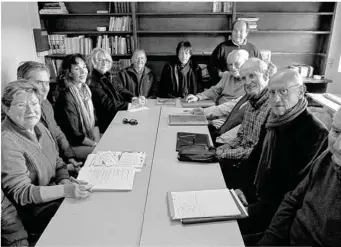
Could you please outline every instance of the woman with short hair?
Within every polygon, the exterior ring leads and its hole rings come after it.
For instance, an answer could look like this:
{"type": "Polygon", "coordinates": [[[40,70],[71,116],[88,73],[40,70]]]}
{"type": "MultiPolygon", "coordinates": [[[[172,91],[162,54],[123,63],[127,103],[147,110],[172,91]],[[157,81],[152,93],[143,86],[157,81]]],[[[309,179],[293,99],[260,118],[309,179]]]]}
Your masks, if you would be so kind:
{"type": "Polygon", "coordinates": [[[200,67],[191,59],[192,54],[193,50],[191,43],[187,41],[183,41],[178,44],[176,51],[176,57],[175,61],[166,64],[163,69],[161,76],[161,80],[159,88],[159,97],[171,98],[178,97],[185,98],[189,94],[197,94],[203,90],[202,83],[202,76],[200,67]]]}
{"type": "Polygon", "coordinates": [[[19,80],[8,83],[4,89],[2,99],[2,107],[6,115],[1,127],[2,142],[1,149],[2,160],[1,165],[2,189],[6,195],[15,205],[27,231],[35,233],[42,233],[48,223],[55,213],[62,201],[63,197],[84,198],[89,195],[89,186],[74,179],[71,180],[65,164],[59,156],[54,140],[47,128],[40,122],[41,112],[40,104],[42,99],[38,88],[33,84],[25,80],[19,80]]]}
{"type": "Polygon", "coordinates": [[[59,125],[65,134],[74,151],[84,153],[82,152],[90,153],[92,152],[100,139],[100,135],[98,127],[96,126],[95,115],[91,92],[87,84],[88,78],[88,68],[84,58],[81,54],[72,54],[66,56],[63,61],[61,66],[62,70],[59,80],[60,90],[58,97],[55,104],[55,117],[59,125]]]}

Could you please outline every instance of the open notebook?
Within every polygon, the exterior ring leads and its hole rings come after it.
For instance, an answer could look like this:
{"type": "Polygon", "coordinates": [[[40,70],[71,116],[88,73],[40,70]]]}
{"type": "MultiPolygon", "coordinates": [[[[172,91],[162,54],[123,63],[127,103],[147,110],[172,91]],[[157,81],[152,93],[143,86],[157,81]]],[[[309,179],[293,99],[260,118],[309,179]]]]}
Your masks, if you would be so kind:
{"type": "Polygon", "coordinates": [[[229,220],[247,217],[248,215],[246,210],[233,190],[225,189],[221,189],[217,190],[190,191],[180,192],[168,192],[168,198],[170,214],[172,220],[181,220],[183,224],[188,224],[229,220]]]}

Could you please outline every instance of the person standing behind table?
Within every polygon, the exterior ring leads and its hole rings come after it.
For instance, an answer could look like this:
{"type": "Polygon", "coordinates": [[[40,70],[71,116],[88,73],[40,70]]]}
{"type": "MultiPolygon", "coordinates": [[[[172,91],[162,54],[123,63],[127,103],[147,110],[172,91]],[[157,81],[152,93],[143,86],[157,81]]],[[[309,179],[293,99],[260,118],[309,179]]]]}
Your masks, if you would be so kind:
{"type": "Polygon", "coordinates": [[[159,89],[159,97],[168,98],[174,98],[179,97],[184,98],[190,94],[196,94],[202,91],[202,76],[200,67],[191,59],[192,54],[193,50],[191,43],[187,41],[182,41],[177,45],[176,52],[176,58],[174,62],[168,63],[163,67],[159,89]]]}
{"type": "Polygon", "coordinates": [[[29,233],[33,233],[38,236],[42,233],[49,222],[61,204],[64,197],[79,198],[86,198],[89,194],[90,187],[85,182],[70,178],[65,162],[59,156],[55,141],[46,127],[40,121],[41,112],[40,103],[42,99],[38,88],[33,84],[24,80],[19,80],[8,83],[4,89],[1,101],[6,117],[2,123],[1,128],[1,183],[4,193],[17,209],[25,228],[29,233]]]}
{"type": "Polygon", "coordinates": [[[220,81],[223,75],[223,72],[228,70],[227,57],[233,50],[242,49],[246,50],[249,54],[250,58],[254,57],[262,59],[261,54],[258,48],[246,39],[249,33],[249,26],[247,22],[240,20],[236,20],[232,25],[232,37],[233,38],[219,44],[214,50],[211,55],[210,60],[208,66],[208,70],[212,79],[211,80],[213,85],[220,81]]]}
{"type": "Polygon", "coordinates": [[[241,67],[249,58],[248,52],[244,50],[237,50],[230,53],[227,58],[230,71],[229,72],[225,72],[222,78],[218,84],[213,86],[201,93],[195,95],[191,94],[187,96],[186,100],[189,102],[194,102],[207,99],[211,99],[219,105],[228,102],[233,101],[231,102],[234,106],[237,102],[236,99],[245,94],[244,84],[240,77],[240,73],[239,71],[241,67]]]}
{"type": "Polygon", "coordinates": [[[134,95],[125,88],[117,81],[112,82],[109,71],[110,71],[112,64],[112,59],[110,54],[106,50],[99,48],[95,48],[88,57],[87,61],[89,66],[90,74],[89,87],[92,94],[92,101],[94,105],[98,125],[100,133],[104,133],[114,117],[115,117],[118,111],[133,108],[146,103],[145,97],[134,97],[134,95]]]}
{"type": "Polygon", "coordinates": [[[132,65],[119,72],[118,76],[119,82],[125,88],[132,93],[136,97],[140,96],[144,96],[145,98],[149,98],[156,99],[158,92],[158,84],[156,79],[154,75],[150,69],[145,65],[147,61],[147,57],[145,51],[141,49],[136,49],[133,53],[131,60],[132,60],[132,65]]]}
{"type": "Polygon", "coordinates": [[[88,69],[82,54],[72,54],[66,56],[63,60],[61,67],[62,68],[62,72],[60,76],[60,91],[55,104],[55,118],[75,151],[81,153],[91,153],[94,149],[100,139],[100,134],[99,129],[95,124],[95,116],[94,109],[91,97],[92,95],[90,89],[86,83],[88,79],[88,69]]]}

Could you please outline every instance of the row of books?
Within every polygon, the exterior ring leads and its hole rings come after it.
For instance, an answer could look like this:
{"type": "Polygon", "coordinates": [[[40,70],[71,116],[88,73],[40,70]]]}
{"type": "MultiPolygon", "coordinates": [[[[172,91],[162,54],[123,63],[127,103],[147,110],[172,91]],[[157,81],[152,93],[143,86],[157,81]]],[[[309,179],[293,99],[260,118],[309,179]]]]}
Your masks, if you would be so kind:
{"type": "Polygon", "coordinates": [[[41,3],[42,8],[40,9],[39,13],[42,14],[67,14],[69,13],[65,5],[65,3],[61,2],[43,2],[45,3],[41,3]]]}
{"type": "Polygon", "coordinates": [[[218,12],[231,13],[232,11],[232,2],[222,2],[214,1],[213,4],[213,12],[218,12]]]}
{"type": "Polygon", "coordinates": [[[129,35],[125,36],[126,37],[120,36],[112,36],[108,37],[108,35],[104,35],[102,36],[98,36],[97,39],[96,47],[98,48],[102,48],[106,50],[111,54],[113,55],[122,54],[131,54],[134,49],[134,44],[133,37],[129,35]]]}
{"type": "Polygon", "coordinates": [[[113,63],[110,72],[112,79],[116,78],[117,77],[119,72],[124,69],[130,66],[131,66],[131,59],[120,59],[117,61],[113,61],[113,63]]]}
{"type": "Polygon", "coordinates": [[[242,20],[248,23],[250,31],[251,30],[257,30],[257,21],[260,19],[257,17],[239,17],[236,19],[241,20],[242,20]]]}
{"type": "Polygon", "coordinates": [[[131,11],[131,4],[128,2],[109,2],[109,12],[112,13],[130,13],[131,11]]]}
{"type": "Polygon", "coordinates": [[[109,26],[109,31],[130,31],[132,30],[131,25],[132,27],[132,21],[131,17],[127,16],[122,16],[124,17],[110,17],[109,26]]]}

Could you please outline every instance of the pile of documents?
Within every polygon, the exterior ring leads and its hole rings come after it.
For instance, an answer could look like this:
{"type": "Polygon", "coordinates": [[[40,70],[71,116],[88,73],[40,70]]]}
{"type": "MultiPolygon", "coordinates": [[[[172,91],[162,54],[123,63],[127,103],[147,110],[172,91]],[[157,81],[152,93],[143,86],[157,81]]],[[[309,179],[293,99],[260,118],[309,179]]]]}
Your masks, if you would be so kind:
{"type": "Polygon", "coordinates": [[[86,181],[93,186],[93,191],[105,191],[128,190],[132,190],[135,174],[135,172],[140,172],[144,164],[146,156],[146,152],[119,152],[105,151],[103,152],[98,152],[95,154],[90,154],[87,159],[84,165],[80,171],[77,179],[86,181]]]}

